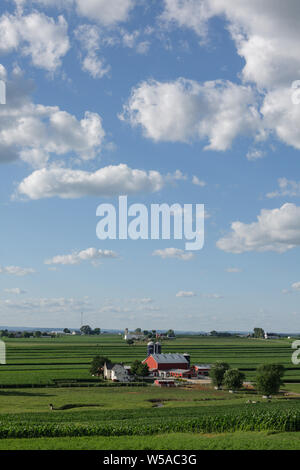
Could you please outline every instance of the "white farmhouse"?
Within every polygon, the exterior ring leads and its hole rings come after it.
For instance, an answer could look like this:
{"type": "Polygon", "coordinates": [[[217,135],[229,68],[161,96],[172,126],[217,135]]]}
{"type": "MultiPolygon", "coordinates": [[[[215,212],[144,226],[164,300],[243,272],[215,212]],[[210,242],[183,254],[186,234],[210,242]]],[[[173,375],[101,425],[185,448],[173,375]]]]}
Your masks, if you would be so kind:
{"type": "Polygon", "coordinates": [[[103,373],[104,379],[111,380],[111,377],[113,365],[110,363],[106,363],[104,364],[103,373]]]}
{"type": "Polygon", "coordinates": [[[124,339],[127,340],[139,340],[144,339],[144,335],[141,333],[130,333],[128,329],[129,328],[126,328],[124,334],[124,339]]]}
{"type": "Polygon", "coordinates": [[[111,379],[112,381],[123,382],[129,382],[131,381],[131,377],[129,374],[129,369],[120,364],[115,364],[117,365],[114,365],[111,371],[111,379]]]}

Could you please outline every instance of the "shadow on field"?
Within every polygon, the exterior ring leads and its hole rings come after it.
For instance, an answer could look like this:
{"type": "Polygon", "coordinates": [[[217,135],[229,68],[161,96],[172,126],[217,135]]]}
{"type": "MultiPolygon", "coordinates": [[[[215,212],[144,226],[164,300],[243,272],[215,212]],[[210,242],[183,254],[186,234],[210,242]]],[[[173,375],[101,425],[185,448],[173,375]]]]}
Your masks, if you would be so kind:
{"type": "Polygon", "coordinates": [[[25,392],[13,391],[0,391],[0,397],[5,396],[24,397],[51,397],[55,395],[44,393],[25,392]]]}
{"type": "Polygon", "coordinates": [[[104,405],[98,404],[69,404],[63,405],[59,407],[55,407],[53,404],[49,404],[50,409],[54,411],[59,411],[68,410],[76,408],[95,407],[101,407],[104,405]]]}

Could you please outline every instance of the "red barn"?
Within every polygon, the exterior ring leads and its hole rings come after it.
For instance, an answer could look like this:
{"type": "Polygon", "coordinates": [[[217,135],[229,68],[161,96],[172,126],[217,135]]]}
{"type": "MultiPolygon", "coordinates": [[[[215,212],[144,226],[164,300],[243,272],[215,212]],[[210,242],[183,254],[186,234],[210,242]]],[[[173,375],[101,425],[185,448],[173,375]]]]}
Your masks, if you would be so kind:
{"type": "Polygon", "coordinates": [[[182,354],[176,354],[152,354],[145,359],[143,363],[148,365],[149,370],[152,371],[158,370],[159,371],[168,371],[172,369],[181,369],[188,370],[190,367],[189,361],[187,357],[190,357],[182,354]]]}

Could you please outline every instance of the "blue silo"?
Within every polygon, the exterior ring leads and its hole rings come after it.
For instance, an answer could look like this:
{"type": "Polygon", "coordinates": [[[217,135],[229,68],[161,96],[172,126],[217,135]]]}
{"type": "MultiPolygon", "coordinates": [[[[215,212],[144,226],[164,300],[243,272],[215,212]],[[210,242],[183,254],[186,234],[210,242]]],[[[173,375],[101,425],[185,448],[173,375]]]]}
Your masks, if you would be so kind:
{"type": "Polygon", "coordinates": [[[161,349],[162,351],[161,347],[161,343],[157,342],[156,342],[154,346],[154,350],[155,354],[161,354],[161,349]]]}
{"type": "Polygon", "coordinates": [[[153,354],[154,352],[154,344],[151,340],[147,345],[147,356],[149,356],[153,354]]]}

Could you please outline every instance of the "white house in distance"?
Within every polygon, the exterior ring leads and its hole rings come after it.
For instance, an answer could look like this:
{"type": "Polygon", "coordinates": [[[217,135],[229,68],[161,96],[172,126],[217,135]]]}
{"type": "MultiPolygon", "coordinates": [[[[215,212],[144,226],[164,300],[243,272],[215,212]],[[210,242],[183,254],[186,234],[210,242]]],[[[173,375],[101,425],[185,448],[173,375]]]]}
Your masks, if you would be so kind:
{"type": "Polygon", "coordinates": [[[277,335],[274,333],[268,333],[266,331],[264,335],[265,339],[280,339],[279,335],[277,335]]]}
{"type": "Polygon", "coordinates": [[[145,338],[143,337],[145,336],[141,333],[130,333],[128,329],[129,328],[126,328],[124,334],[124,339],[127,340],[137,340],[145,338]]]}
{"type": "Polygon", "coordinates": [[[119,364],[114,365],[105,363],[103,371],[104,378],[110,380],[117,382],[129,382],[133,379],[132,378],[130,374],[130,367],[119,364]]]}
{"type": "Polygon", "coordinates": [[[111,380],[111,374],[113,366],[111,363],[105,363],[104,366],[103,371],[103,375],[105,379],[110,380],[111,380]]]}

